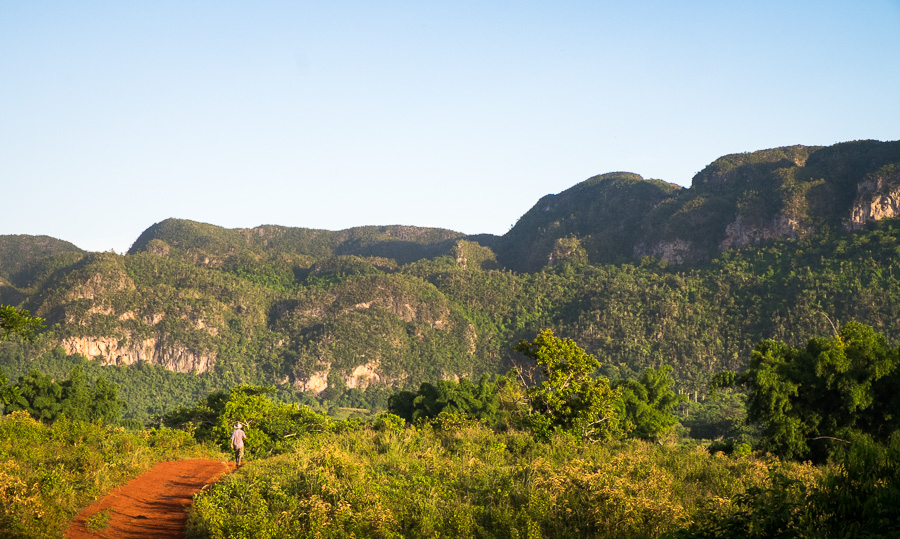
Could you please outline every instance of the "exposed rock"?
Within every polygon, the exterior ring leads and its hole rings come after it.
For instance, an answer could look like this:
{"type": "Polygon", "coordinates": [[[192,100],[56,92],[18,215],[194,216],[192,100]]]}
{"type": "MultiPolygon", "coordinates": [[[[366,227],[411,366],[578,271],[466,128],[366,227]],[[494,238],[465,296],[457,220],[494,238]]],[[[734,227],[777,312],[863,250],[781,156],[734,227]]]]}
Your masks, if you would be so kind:
{"type": "Polygon", "coordinates": [[[99,358],[103,365],[129,365],[142,361],[177,372],[188,373],[194,372],[199,373],[207,372],[212,368],[215,358],[215,353],[197,353],[178,343],[170,344],[161,343],[155,337],[132,342],[130,338],[119,339],[115,337],[93,336],[71,337],[63,339],[61,345],[68,354],[79,354],[89,358],[99,358]]]}
{"type": "Polygon", "coordinates": [[[378,363],[374,362],[369,363],[355,367],[346,380],[347,387],[351,389],[355,388],[363,390],[371,384],[381,380],[381,376],[377,373],[378,363]]]}
{"type": "Polygon", "coordinates": [[[150,325],[156,325],[165,317],[165,313],[155,313],[146,315],[142,318],[143,322],[150,325]]]}
{"type": "Polygon", "coordinates": [[[477,350],[477,343],[478,337],[476,329],[473,324],[469,323],[466,329],[464,338],[467,345],[467,349],[469,354],[475,354],[477,350]]]}
{"type": "Polygon", "coordinates": [[[676,264],[681,264],[687,261],[694,261],[698,256],[697,250],[692,242],[681,239],[675,239],[673,240],[660,242],[649,248],[640,243],[635,248],[635,255],[639,257],[646,256],[652,256],[676,264]]]}
{"type": "Polygon", "coordinates": [[[893,174],[878,175],[861,182],[857,187],[857,196],[852,208],[850,217],[843,225],[849,230],[858,230],[864,227],[867,222],[900,216],[900,172],[892,170],[893,174]]]}
{"type": "Polygon", "coordinates": [[[779,213],[770,221],[757,226],[746,223],[742,215],[738,215],[735,221],[726,226],[725,237],[719,244],[719,250],[723,251],[733,247],[740,247],[752,244],[757,244],[764,241],[781,238],[797,239],[807,232],[802,226],[798,220],[779,213]]]}
{"type": "Polygon", "coordinates": [[[114,310],[109,305],[98,304],[100,305],[95,305],[88,309],[86,314],[90,315],[95,314],[107,315],[108,316],[114,314],[114,310]]]}
{"type": "Polygon", "coordinates": [[[192,323],[195,328],[199,330],[205,331],[213,336],[217,336],[219,331],[217,327],[209,324],[206,320],[192,313],[191,315],[186,314],[181,316],[182,319],[185,319],[192,323]]]}
{"type": "Polygon", "coordinates": [[[314,373],[306,380],[298,380],[294,383],[296,388],[302,391],[309,391],[317,395],[323,392],[328,386],[327,378],[330,371],[330,369],[326,369],[326,370],[314,373]]]}

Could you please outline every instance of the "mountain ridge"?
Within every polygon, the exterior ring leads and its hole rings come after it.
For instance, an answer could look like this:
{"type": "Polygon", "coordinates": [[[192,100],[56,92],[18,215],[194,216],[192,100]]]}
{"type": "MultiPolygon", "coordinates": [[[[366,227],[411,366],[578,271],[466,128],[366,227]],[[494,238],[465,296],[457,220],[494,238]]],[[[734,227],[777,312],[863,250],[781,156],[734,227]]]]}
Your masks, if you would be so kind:
{"type": "MultiPolygon", "coordinates": [[[[50,328],[28,354],[50,354],[59,363],[70,353],[147,375],[141,364],[199,376],[220,387],[240,382],[274,384],[352,406],[373,404],[388,391],[440,379],[470,378],[503,371],[518,360],[510,345],[547,327],[576,340],[603,361],[606,372],[617,377],[636,376],[642,368],[672,365],[681,392],[701,391],[710,372],[740,368],[757,340],[827,333],[830,321],[858,319],[900,340],[900,300],[900,286],[893,274],[900,252],[900,143],[864,141],[825,147],[795,146],[721,157],[698,174],[696,187],[686,188],[624,172],[597,175],[559,193],[542,197],[505,236],[469,236],[449,230],[394,226],[328,231],[265,225],[249,229],[232,229],[172,218],[150,226],[126,254],[85,252],[66,242],[38,237],[1,237],[0,299],[46,318],[50,328]]],[[[0,344],[0,365],[22,365],[12,343],[0,344]]]]}
{"type": "MultiPolygon", "coordinates": [[[[868,140],[821,146],[796,145],[722,156],[696,173],[689,188],[627,172],[613,172],[593,176],[559,193],[544,195],[505,235],[465,235],[451,230],[406,226],[372,226],[333,231],[265,225],[251,229],[232,229],[234,233],[271,239],[274,251],[279,244],[292,254],[319,257],[329,255],[384,256],[401,264],[448,254],[457,240],[474,241],[495,251],[500,265],[518,271],[536,271],[560,260],[552,254],[571,251],[557,243],[575,244],[591,263],[621,263],[651,256],[676,264],[706,263],[725,249],[781,238],[795,239],[823,231],[829,227],[861,228],[869,220],[887,218],[900,214],[900,178],[895,170],[900,166],[900,141],[884,142],[868,140]]],[[[153,229],[178,220],[166,220],[146,230],[129,252],[145,249],[154,236],[153,229]]]]}
{"type": "MultiPolygon", "coordinates": [[[[450,254],[458,240],[472,241],[496,251],[499,264],[515,271],[537,271],[548,265],[561,240],[575,240],[591,263],[622,263],[650,256],[678,264],[702,264],[726,249],[778,238],[796,239],[831,227],[860,228],[867,222],[900,214],[899,190],[900,141],[883,142],[866,140],[823,146],[795,145],[721,156],[695,175],[689,188],[627,172],[600,173],[558,193],[542,196],[505,235],[480,234],[468,235],[448,229],[399,225],[355,227],[336,231],[275,225],[231,229],[174,217],[154,224],[141,233],[127,252],[179,253],[196,262],[221,266],[227,257],[265,258],[280,254],[318,259],[342,255],[389,258],[400,264],[450,254]]],[[[4,249],[15,236],[0,236],[0,277],[8,280],[22,265],[4,249]]],[[[43,237],[67,245],[65,251],[84,252],[66,241],[43,237]]],[[[22,237],[18,235],[19,251],[28,251],[22,237]]]]}

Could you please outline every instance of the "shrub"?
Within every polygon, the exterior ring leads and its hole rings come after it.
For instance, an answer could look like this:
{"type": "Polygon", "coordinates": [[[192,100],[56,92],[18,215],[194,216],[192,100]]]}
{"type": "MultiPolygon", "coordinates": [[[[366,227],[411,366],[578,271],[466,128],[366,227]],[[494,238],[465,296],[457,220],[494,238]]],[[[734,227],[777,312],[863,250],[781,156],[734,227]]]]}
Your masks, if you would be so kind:
{"type": "Polygon", "coordinates": [[[50,425],[37,421],[24,411],[18,411],[0,418],[0,500],[0,536],[21,537],[58,537],[79,509],[108,491],[151,467],[155,462],[181,457],[211,454],[209,449],[200,446],[186,433],[166,429],[144,432],[129,431],[123,428],[96,423],[86,423],[63,418],[50,425]]]}
{"type": "Polygon", "coordinates": [[[807,485],[816,472],[807,465],[785,466],[751,456],[740,459],[711,455],[701,448],[665,447],[641,441],[601,444],[585,443],[577,435],[552,436],[548,442],[537,442],[531,434],[514,431],[498,433],[481,424],[471,423],[446,430],[427,425],[402,430],[335,432],[301,435],[292,450],[270,459],[253,462],[197,497],[189,516],[189,537],[400,537],[448,536],[501,537],[653,537],[680,529],[711,503],[726,508],[738,497],[753,487],[764,486],[773,470],[807,485]]]}

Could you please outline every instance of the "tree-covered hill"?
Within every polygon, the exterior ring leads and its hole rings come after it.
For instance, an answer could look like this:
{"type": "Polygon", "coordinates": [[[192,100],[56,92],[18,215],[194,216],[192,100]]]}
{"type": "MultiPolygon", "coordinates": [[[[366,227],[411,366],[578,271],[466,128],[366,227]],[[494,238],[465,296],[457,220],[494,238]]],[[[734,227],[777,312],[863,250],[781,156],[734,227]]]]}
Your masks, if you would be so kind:
{"type": "Polygon", "coordinates": [[[500,265],[511,270],[532,272],[567,259],[585,258],[594,264],[623,263],[649,256],[680,264],[705,263],[731,247],[757,244],[776,239],[797,239],[839,228],[859,229],[870,221],[900,215],[900,142],[857,141],[828,146],[792,146],[720,157],[697,174],[689,188],[624,172],[597,175],[560,193],[543,197],[502,238],[486,234],[468,237],[449,230],[404,226],[362,227],[333,231],[265,225],[250,229],[230,229],[172,218],[151,226],[138,239],[128,253],[149,252],[180,257],[216,267],[245,261],[278,258],[313,260],[342,255],[389,258],[399,265],[449,254],[459,239],[474,241],[495,251],[500,265]]]}
{"type": "Polygon", "coordinates": [[[40,272],[41,265],[47,258],[55,255],[82,254],[86,252],[69,242],[46,236],[14,235],[1,235],[0,240],[0,278],[20,287],[27,286],[30,280],[35,274],[40,272]]]}
{"type": "Polygon", "coordinates": [[[631,260],[644,217],[655,207],[681,190],[679,186],[656,180],[645,180],[639,175],[621,172],[593,177],[559,194],[545,196],[517,222],[515,226],[498,242],[497,249],[500,260],[507,267],[520,271],[534,271],[560,260],[560,254],[565,258],[576,256],[575,250],[584,252],[596,263],[611,263],[631,260]],[[567,240],[577,239],[564,253],[557,251],[567,240]]]}
{"type": "Polygon", "coordinates": [[[467,237],[451,231],[410,227],[365,227],[336,232],[271,226],[234,230],[172,218],[147,229],[127,255],[84,252],[62,241],[0,236],[1,302],[22,307],[47,320],[49,328],[35,344],[6,343],[0,349],[0,365],[11,378],[27,372],[25,357],[63,374],[81,360],[66,355],[77,354],[119,368],[115,380],[163,380],[174,394],[194,397],[199,391],[182,377],[164,378],[146,367],[159,367],[201,380],[205,389],[243,383],[273,384],[355,408],[384,404],[388,391],[417,388],[422,383],[500,372],[525,359],[513,351],[513,344],[548,329],[578,342],[601,361],[604,373],[611,378],[635,377],[647,367],[673,366],[677,390],[692,394],[702,391],[712,373],[745,367],[754,343],[770,337],[793,343],[852,319],[874,327],[889,339],[900,340],[900,266],[900,223],[893,219],[900,205],[900,144],[865,141],[822,148],[798,146],[723,157],[703,170],[688,189],[622,172],[597,176],[559,194],[545,197],[504,237],[467,237]],[[647,246],[664,244],[673,248],[663,253],[647,246]]]}
{"type": "Polygon", "coordinates": [[[128,253],[149,252],[166,255],[178,253],[204,265],[219,266],[247,258],[300,257],[318,259],[342,255],[390,258],[401,264],[446,254],[455,241],[465,235],[450,230],[409,226],[369,226],[336,231],[264,225],[251,229],[226,229],[213,225],[178,219],[167,219],[148,228],[135,242],[128,253]]]}
{"type": "Polygon", "coordinates": [[[74,260],[86,252],[68,242],[46,236],[14,235],[0,236],[0,304],[18,304],[24,300],[23,290],[29,288],[35,278],[52,270],[59,260],[74,260]]]}
{"type": "Polygon", "coordinates": [[[870,221],[900,215],[900,142],[857,141],[826,147],[793,146],[721,157],[695,175],[689,189],[627,173],[606,174],[593,178],[557,195],[549,195],[538,202],[495,247],[503,264],[515,270],[532,271],[559,261],[559,254],[587,257],[592,263],[621,262],[651,256],[681,264],[705,263],[726,249],[784,238],[797,239],[839,228],[860,228],[870,221]]]}

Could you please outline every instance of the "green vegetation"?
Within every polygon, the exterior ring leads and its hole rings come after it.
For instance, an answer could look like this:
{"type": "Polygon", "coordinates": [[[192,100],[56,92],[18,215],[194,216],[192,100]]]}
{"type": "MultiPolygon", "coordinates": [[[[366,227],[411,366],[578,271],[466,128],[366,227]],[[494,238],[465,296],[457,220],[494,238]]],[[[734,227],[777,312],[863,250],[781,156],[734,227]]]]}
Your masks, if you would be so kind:
{"type": "Polygon", "coordinates": [[[5,341],[15,336],[25,339],[32,339],[37,332],[44,327],[43,318],[32,317],[30,312],[26,309],[19,310],[12,306],[8,305],[0,305],[0,341],[5,341]]]}
{"type": "MultiPolygon", "coordinates": [[[[102,366],[98,361],[90,360],[79,355],[68,355],[60,346],[34,357],[40,351],[40,344],[35,344],[24,346],[0,342],[0,372],[5,372],[9,379],[13,381],[29,376],[34,371],[58,381],[66,380],[74,369],[81,369],[90,385],[103,378],[108,384],[116,386],[118,399],[128,404],[121,409],[121,418],[126,424],[137,427],[151,424],[155,418],[179,406],[199,400],[217,389],[221,383],[212,376],[173,372],[143,361],[133,365],[111,366],[102,366]]],[[[294,393],[280,390],[277,396],[281,400],[298,398],[294,393]]]]}
{"type": "Polygon", "coordinates": [[[252,462],[197,498],[189,519],[189,537],[383,537],[387,536],[492,537],[655,537],[688,524],[695,513],[708,504],[730,507],[733,499],[755,487],[768,486],[770,473],[778,473],[810,485],[821,473],[807,465],[771,462],[754,457],[732,458],[711,455],[702,449],[670,447],[643,442],[591,444],[569,436],[554,436],[549,442],[536,442],[532,435],[513,431],[502,433],[472,423],[451,430],[424,425],[399,432],[362,430],[301,436],[292,450],[270,459],[252,462]]]}
{"type": "MultiPolygon", "coordinates": [[[[34,342],[0,346],[0,365],[11,378],[28,375],[30,360],[52,365],[37,370],[61,380],[83,359],[101,359],[108,373],[85,368],[87,376],[116,382],[129,405],[123,416],[141,423],[238,384],[276,385],[279,400],[295,401],[297,392],[308,392],[305,403],[340,414],[339,408],[385,410],[388,396],[398,390],[417,391],[423,383],[499,375],[523,359],[509,345],[548,329],[576,342],[601,363],[599,372],[624,393],[643,394],[639,387],[625,387],[649,370],[672,366],[673,392],[701,400],[715,372],[745,369],[754,344],[771,337],[796,347],[806,336],[822,334],[835,324],[855,319],[884,333],[889,342],[900,338],[900,287],[892,271],[900,259],[900,226],[894,221],[866,222],[866,208],[900,184],[900,142],[861,141],[824,148],[800,146],[725,156],[702,171],[689,190],[626,173],[603,174],[541,200],[503,237],[463,235],[445,230],[398,226],[358,228],[336,232],[271,226],[234,230],[174,218],[151,226],[126,255],[91,253],[46,238],[13,236],[0,238],[0,301],[45,319],[49,328],[34,342]]],[[[649,419],[649,410],[632,403],[621,411],[649,419]]]]}
{"type": "Polygon", "coordinates": [[[20,286],[27,283],[34,273],[39,272],[42,265],[39,261],[49,257],[65,254],[84,254],[83,250],[68,242],[46,236],[6,235],[0,237],[0,277],[20,286]]]}
{"type": "Polygon", "coordinates": [[[786,458],[824,460],[853,440],[865,436],[879,443],[887,443],[900,429],[900,420],[897,416],[900,402],[900,349],[889,347],[885,338],[871,327],[851,321],[830,337],[813,338],[802,350],[772,339],[761,342],[754,349],[749,368],[739,376],[726,374],[717,378],[721,386],[735,383],[747,386],[748,420],[760,425],[764,449],[786,458]]]}
{"type": "MultiPolygon", "coordinates": [[[[514,369],[508,376],[422,384],[418,393],[400,392],[389,398],[392,411],[369,421],[335,421],[306,407],[273,401],[274,387],[244,385],[212,393],[194,406],[177,409],[161,419],[170,429],[134,431],[71,419],[64,412],[42,424],[20,410],[0,419],[0,462],[7,462],[0,477],[0,493],[15,501],[3,508],[0,522],[15,536],[56,535],[79,506],[166,455],[225,449],[234,422],[247,424],[249,464],[198,496],[188,519],[190,537],[421,536],[529,537],[751,537],[889,536],[900,532],[900,428],[893,424],[895,408],[878,396],[891,389],[899,348],[890,348],[881,334],[860,323],[848,323],[832,337],[811,339],[806,349],[792,349],[772,340],[759,343],[750,369],[739,375],[725,372],[715,377],[716,393],[707,404],[687,403],[675,394],[669,368],[646,369],[638,379],[614,381],[595,375],[599,362],[573,342],[544,331],[515,348],[536,361],[535,379],[514,369]],[[760,426],[746,439],[777,454],[753,452],[747,442],[733,442],[728,455],[694,441],[667,434],[678,419],[698,415],[734,421],[732,414],[715,414],[733,403],[735,382],[747,386],[748,420],[760,426]],[[849,438],[823,453],[818,464],[796,462],[817,452],[812,444],[826,427],[849,438]],[[784,424],[798,425],[798,438],[785,445],[784,424]]],[[[709,431],[735,429],[734,425],[702,424],[709,431]]],[[[99,530],[105,517],[99,514],[90,524],[99,530]]]]}
{"type": "Polygon", "coordinates": [[[107,528],[112,516],[109,510],[105,509],[98,512],[86,519],[85,523],[87,530],[93,533],[99,532],[107,528]]]}
{"type": "Polygon", "coordinates": [[[34,370],[26,377],[20,377],[15,385],[7,385],[4,375],[0,372],[0,396],[6,412],[25,411],[38,420],[53,421],[63,416],[75,421],[115,423],[119,420],[124,402],[119,401],[116,386],[108,382],[102,377],[90,385],[81,367],[75,367],[70,374],[69,379],[59,382],[34,370]]]}
{"type": "Polygon", "coordinates": [[[893,536],[900,533],[900,510],[895,502],[900,496],[900,426],[896,418],[900,348],[889,347],[884,336],[865,325],[851,321],[831,336],[810,339],[805,348],[795,348],[771,339],[757,344],[748,370],[741,374],[723,373],[714,382],[722,387],[737,384],[747,387],[748,421],[759,425],[759,446],[787,459],[808,459],[832,465],[820,481],[810,484],[780,475],[773,475],[771,484],[746,491],[729,509],[713,508],[700,513],[690,529],[678,533],[682,537],[752,536],[757,537],[802,537],[893,536]]]}
{"type": "Polygon", "coordinates": [[[402,391],[391,396],[388,401],[388,411],[409,423],[421,423],[438,418],[442,413],[458,415],[496,425],[506,417],[501,411],[500,389],[497,383],[483,376],[476,385],[467,379],[456,381],[441,380],[433,384],[426,382],[421,385],[418,392],[402,391]]]}
{"type": "Polygon", "coordinates": [[[669,432],[678,421],[675,411],[676,406],[688,398],[684,395],[677,395],[674,390],[674,380],[671,376],[672,369],[669,365],[658,369],[646,368],[638,380],[630,379],[613,381],[613,388],[620,391],[619,416],[625,420],[625,431],[636,437],[648,440],[658,440],[669,432]]]}
{"type": "Polygon", "coordinates": [[[900,287],[892,269],[900,260],[900,224],[885,220],[855,233],[844,232],[729,251],[705,267],[689,269],[647,260],[640,265],[558,265],[530,275],[466,265],[448,257],[397,266],[383,260],[343,256],[302,267],[298,261],[275,272],[234,272],[149,253],[89,255],[35,283],[28,308],[50,326],[34,343],[0,343],[0,366],[12,380],[35,369],[61,380],[84,359],[55,349],[64,342],[70,352],[104,355],[105,368],[89,357],[84,372],[116,383],[129,406],[123,416],[143,423],[176,407],[196,402],[210,392],[243,383],[278,386],[281,400],[291,400],[317,377],[329,385],[306,403],[365,409],[386,409],[388,395],[397,390],[417,391],[422,384],[455,377],[473,380],[507,371],[519,359],[510,345],[546,329],[577,342],[601,363],[600,372],[612,381],[640,378],[645,369],[671,366],[675,392],[700,400],[713,373],[745,368],[755,343],[770,337],[797,347],[805,336],[831,332],[830,322],[857,320],[882,332],[889,341],[900,339],[900,287]]]}
{"type": "Polygon", "coordinates": [[[274,388],[243,385],[230,390],[212,393],[202,402],[193,407],[182,407],[171,412],[161,419],[166,426],[181,428],[193,432],[198,441],[219,445],[224,452],[229,449],[229,438],[235,423],[241,422],[247,435],[247,459],[282,453],[292,443],[291,438],[310,432],[322,432],[335,426],[326,416],[316,413],[307,407],[272,402],[267,396],[275,392],[274,388]]]}
{"type": "Polygon", "coordinates": [[[525,390],[530,407],[529,421],[531,428],[546,438],[553,429],[563,432],[573,433],[586,440],[607,440],[620,434],[620,421],[616,404],[621,392],[611,389],[608,378],[593,376],[600,365],[596,359],[585,352],[573,340],[556,338],[550,330],[544,330],[530,343],[524,340],[516,347],[517,351],[535,360],[543,380],[525,390]]]}
{"type": "Polygon", "coordinates": [[[549,440],[554,433],[573,435],[585,440],[598,441],[634,436],[646,439],[658,439],[672,429],[677,422],[673,407],[685,399],[674,392],[670,368],[646,369],[640,379],[611,381],[595,373],[601,364],[571,340],[558,338],[549,330],[544,330],[531,342],[522,340],[514,350],[535,361],[537,368],[524,370],[518,367],[503,376],[482,377],[476,385],[467,379],[422,384],[417,392],[401,391],[389,397],[388,411],[407,422],[420,425],[434,420],[445,421],[456,419],[479,421],[496,429],[516,429],[532,432],[538,439],[549,440]]]}
{"type": "MultiPolygon", "coordinates": [[[[68,434],[93,421],[99,431],[143,441],[140,427],[170,425],[221,447],[234,420],[247,424],[250,463],[240,474],[264,474],[247,498],[232,501],[228,483],[203,497],[217,501],[196,516],[196,533],[228,534],[253,521],[263,530],[354,530],[360,534],[426,534],[438,529],[483,534],[501,528],[511,536],[606,534],[619,521],[622,535],[805,536],[818,527],[835,536],[896,531],[900,315],[900,221],[872,221],[869,208],[900,187],[900,142],[859,141],[823,148],[797,146],[722,157],[698,174],[690,190],[624,172],[597,176],[556,195],[545,196],[503,237],[412,227],[363,227],[337,232],[269,226],[237,230],[180,220],[166,220],[145,231],[127,255],[87,252],[49,237],[0,236],[0,396],[5,411],[21,410],[46,423],[28,423],[35,439],[84,444],[68,434]],[[653,506],[634,485],[658,480],[670,487],[666,507],[653,506]],[[640,461],[618,480],[604,470],[640,461]],[[400,492],[417,493],[416,504],[400,504],[400,492]],[[308,515],[284,528],[285,517],[308,515]],[[136,431],[119,434],[115,422],[136,431]]],[[[35,453],[1,480],[33,503],[43,458],[35,453]]],[[[33,531],[27,505],[15,505],[3,523],[33,531]]],[[[40,498],[70,515],[74,503],[40,498]]],[[[74,466],[73,485],[95,469],[74,466]]],[[[1,421],[24,426],[22,411],[1,421]]]]}
{"type": "MultiPolygon", "coordinates": [[[[811,368],[802,352],[788,353],[769,342],[760,343],[751,369],[741,377],[718,375],[718,384],[744,380],[752,421],[761,423],[760,447],[782,448],[783,431],[769,427],[784,415],[811,416],[812,410],[786,404],[784,398],[803,404],[822,397],[835,400],[827,410],[841,410],[852,426],[872,426],[878,437],[858,429],[818,467],[751,453],[747,443],[734,444],[731,457],[709,453],[700,445],[672,446],[637,441],[592,443],[579,423],[596,400],[582,398],[595,390],[583,376],[595,370],[598,363],[575,344],[543,331],[533,342],[522,342],[517,349],[537,359],[547,380],[524,390],[541,408],[530,409],[558,428],[550,433],[493,427],[473,418],[483,408],[472,403],[489,402],[508,385],[480,381],[480,393],[472,383],[423,385],[418,395],[403,395],[391,401],[398,411],[411,411],[417,426],[402,429],[396,416],[384,416],[369,428],[323,429],[317,434],[297,437],[275,457],[256,463],[199,497],[190,519],[193,537],[226,537],[250,534],[260,537],[430,535],[493,537],[723,537],[889,536],[900,532],[900,513],[895,502],[900,493],[900,430],[887,426],[895,409],[873,405],[860,388],[871,389],[866,372],[880,372],[882,380],[892,373],[887,359],[897,355],[872,328],[855,323],[846,325],[833,339],[816,338],[806,347],[833,368],[811,368]],[[778,379],[804,371],[826,377],[847,395],[831,395],[826,385],[789,384],[778,379]],[[783,399],[762,414],[754,404],[777,387],[783,399]],[[856,374],[856,384],[832,375],[836,372],[856,374]],[[763,357],[776,364],[774,369],[762,365],[763,357]]],[[[670,410],[677,404],[666,369],[645,371],[640,380],[618,384],[632,394],[619,402],[652,416],[644,425],[667,425],[670,421],[645,409],[670,410]]],[[[610,399],[621,398],[603,378],[593,378],[610,399]]],[[[825,410],[820,425],[834,424],[825,410]]],[[[618,422],[611,414],[605,421],[618,422]]]]}
{"type": "Polygon", "coordinates": [[[148,469],[157,461],[194,456],[209,456],[210,450],[198,445],[186,431],[160,430],[131,431],[101,423],[88,423],[61,418],[49,425],[35,420],[22,410],[0,417],[0,500],[0,537],[59,537],[79,510],[106,492],[148,469]]]}

